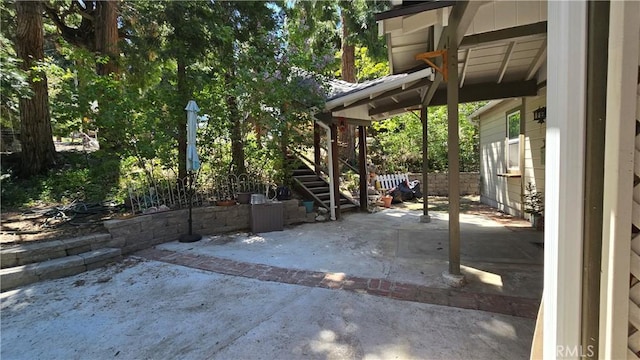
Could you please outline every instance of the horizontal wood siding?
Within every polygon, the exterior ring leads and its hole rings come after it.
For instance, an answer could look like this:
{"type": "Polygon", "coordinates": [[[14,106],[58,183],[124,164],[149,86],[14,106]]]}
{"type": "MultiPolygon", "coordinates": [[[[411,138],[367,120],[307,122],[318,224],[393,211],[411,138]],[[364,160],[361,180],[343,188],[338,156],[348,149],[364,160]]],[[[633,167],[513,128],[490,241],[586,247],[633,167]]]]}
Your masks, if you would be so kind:
{"type": "Polygon", "coordinates": [[[507,178],[497,175],[505,172],[506,113],[515,108],[522,105],[522,99],[508,99],[479,116],[480,154],[481,160],[480,171],[481,181],[480,185],[481,201],[506,213],[517,216],[524,216],[522,200],[522,189],[530,181],[538,191],[544,191],[544,144],[546,125],[537,123],[533,118],[533,111],[541,106],[545,106],[546,92],[544,88],[539,96],[527,98],[526,107],[521,115],[525,122],[524,167],[522,177],[507,178]]]}
{"type": "Polygon", "coordinates": [[[481,180],[480,189],[482,202],[495,207],[506,213],[517,215],[519,210],[519,184],[518,189],[514,189],[514,185],[519,182],[517,178],[509,178],[498,176],[498,174],[506,172],[505,165],[506,112],[520,105],[520,99],[516,100],[507,100],[492,109],[481,115],[479,124],[480,132],[480,149],[481,163],[480,170],[481,180]]]}
{"type": "MultiPolygon", "coordinates": [[[[533,112],[540,107],[546,106],[546,88],[542,88],[539,96],[527,98],[525,113],[525,156],[523,184],[525,189],[527,184],[530,183],[535,187],[536,191],[544,193],[545,181],[545,170],[544,159],[546,126],[546,122],[541,124],[534,120],[533,112]]],[[[527,219],[530,216],[526,214],[527,219]]]]}

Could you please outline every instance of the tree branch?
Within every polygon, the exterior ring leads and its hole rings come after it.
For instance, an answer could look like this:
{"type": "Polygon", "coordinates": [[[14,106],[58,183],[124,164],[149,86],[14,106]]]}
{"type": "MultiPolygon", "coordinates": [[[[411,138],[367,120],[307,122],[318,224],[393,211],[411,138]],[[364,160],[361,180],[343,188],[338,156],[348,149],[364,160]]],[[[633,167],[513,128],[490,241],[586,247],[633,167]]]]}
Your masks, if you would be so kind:
{"type": "Polygon", "coordinates": [[[59,30],[61,36],[69,43],[76,46],[85,48],[92,51],[94,46],[93,41],[91,41],[92,35],[92,26],[91,22],[84,18],[81,23],[79,28],[68,27],[58,13],[58,9],[51,6],[50,3],[46,3],[45,7],[45,14],[49,17],[59,30]]]}
{"type": "MultiPolygon", "coordinates": [[[[86,19],[92,22],[94,22],[95,19],[92,13],[95,12],[95,7],[94,5],[94,10],[90,10],[90,12],[89,12],[82,8],[82,6],[78,0],[74,0],[71,5],[70,9],[70,13],[71,12],[75,6],[76,12],[84,19],[86,19]]],[[[84,3],[88,3],[90,2],[86,2],[84,3]]]]}

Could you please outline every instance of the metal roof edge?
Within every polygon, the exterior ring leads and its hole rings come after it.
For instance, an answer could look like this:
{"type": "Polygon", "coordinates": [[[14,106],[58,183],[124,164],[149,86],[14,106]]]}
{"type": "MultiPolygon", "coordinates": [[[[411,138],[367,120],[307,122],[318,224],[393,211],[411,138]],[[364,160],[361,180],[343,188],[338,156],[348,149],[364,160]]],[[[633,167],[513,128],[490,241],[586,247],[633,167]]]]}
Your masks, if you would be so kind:
{"type": "Polygon", "coordinates": [[[496,100],[492,100],[490,101],[485,105],[478,109],[468,116],[468,119],[473,120],[475,120],[479,118],[479,116],[485,113],[491,109],[497,106],[503,102],[511,99],[500,99],[496,100]]]}
{"type": "Polygon", "coordinates": [[[383,12],[375,14],[375,20],[378,21],[414,14],[426,11],[434,10],[455,5],[456,1],[447,1],[444,0],[440,1],[433,1],[421,2],[417,4],[408,5],[404,5],[406,3],[412,3],[410,2],[403,2],[403,5],[396,8],[383,12]]]}
{"type": "Polygon", "coordinates": [[[390,81],[381,83],[348,93],[344,96],[335,98],[326,102],[325,107],[326,110],[330,110],[345,103],[351,103],[369,96],[374,93],[386,91],[402,85],[403,84],[408,82],[418,80],[429,76],[434,72],[430,67],[422,70],[407,74],[407,75],[390,81]]]}

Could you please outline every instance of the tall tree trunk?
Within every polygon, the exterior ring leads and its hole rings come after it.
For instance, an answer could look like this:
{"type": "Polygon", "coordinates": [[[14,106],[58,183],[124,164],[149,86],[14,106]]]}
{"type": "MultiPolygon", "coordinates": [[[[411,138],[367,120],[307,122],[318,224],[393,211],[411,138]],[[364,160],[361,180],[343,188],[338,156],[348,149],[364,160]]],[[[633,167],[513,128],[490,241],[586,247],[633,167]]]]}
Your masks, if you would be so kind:
{"type": "Polygon", "coordinates": [[[55,149],[53,141],[48,100],[48,90],[46,74],[30,69],[44,59],[44,40],[42,14],[42,4],[38,1],[16,1],[17,24],[16,35],[17,55],[22,61],[21,68],[30,73],[29,81],[33,94],[29,99],[21,98],[19,104],[20,109],[22,153],[21,176],[26,177],[45,172],[55,164],[55,149]]]}
{"type": "Polygon", "coordinates": [[[355,64],[355,46],[350,44],[349,43],[349,31],[347,27],[346,22],[348,21],[343,13],[341,16],[342,25],[341,48],[342,46],[341,68],[342,80],[352,83],[356,83],[355,64]]]}
{"type": "MultiPolygon", "coordinates": [[[[227,106],[229,114],[232,161],[233,172],[236,174],[241,174],[246,172],[245,163],[245,156],[244,152],[242,128],[243,122],[239,113],[236,98],[232,95],[227,95],[227,106]]],[[[230,67],[225,75],[226,86],[228,87],[232,86],[232,79],[234,75],[234,71],[233,67],[230,67]]]]}
{"type": "MultiPolygon", "coordinates": [[[[114,0],[95,1],[94,40],[94,47],[93,51],[100,55],[108,58],[108,62],[98,62],[96,65],[96,74],[103,76],[113,76],[119,79],[119,55],[117,18],[118,14],[118,2],[114,0]]],[[[121,134],[119,126],[113,127],[98,125],[98,132],[101,136],[101,148],[113,153],[117,153],[121,151],[123,146],[121,139],[121,134]]],[[[99,101],[103,102],[116,102],[120,99],[107,98],[103,95],[99,101]]]]}
{"type": "Polygon", "coordinates": [[[186,114],[184,110],[188,102],[191,95],[188,88],[186,73],[186,62],[183,55],[179,55],[177,61],[177,80],[178,98],[182,100],[178,105],[178,110],[176,110],[176,121],[178,132],[178,165],[179,169],[178,174],[180,179],[184,179],[187,175],[186,170],[187,131],[187,123],[186,114]]]}
{"type": "MultiPolygon", "coordinates": [[[[350,44],[349,43],[349,32],[347,24],[347,20],[343,11],[341,15],[342,27],[341,48],[342,46],[341,68],[342,80],[352,83],[356,83],[355,64],[355,46],[350,44]]],[[[355,145],[355,125],[347,125],[344,131],[341,132],[339,141],[347,145],[346,149],[343,149],[341,156],[352,164],[355,164],[356,160],[355,145]]]]}
{"type": "Polygon", "coordinates": [[[96,3],[96,21],[94,22],[95,30],[95,51],[110,58],[107,63],[99,63],[96,70],[98,75],[119,74],[119,48],[118,43],[119,37],[117,24],[118,8],[117,10],[118,3],[114,0],[109,0],[105,1],[100,1],[96,3]]]}

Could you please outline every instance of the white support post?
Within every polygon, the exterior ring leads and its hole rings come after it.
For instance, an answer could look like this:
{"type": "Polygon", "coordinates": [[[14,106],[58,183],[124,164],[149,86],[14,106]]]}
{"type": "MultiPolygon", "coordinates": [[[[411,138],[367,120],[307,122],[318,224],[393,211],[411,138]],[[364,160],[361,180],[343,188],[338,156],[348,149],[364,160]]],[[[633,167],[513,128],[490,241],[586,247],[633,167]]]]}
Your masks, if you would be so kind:
{"type": "Polygon", "coordinates": [[[608,59],[607,101],[605,147],[602,257],[600,311],[599,354],[602,359],[618,359],[627,358],[629,311],[629,284],[632,218],[632,200],[630,196],[633,192],[634,160],[638,86],[637,82],[640,33],[640,2],[612,1],[610,5],[610,25],[608,59]]]}
{"type": "Polygon", "coordinates": [[[549,38],[547,112],[546,155],[545,249],[543,354],[545,359],[576,359],[580,357],[581,288],[583,221],[584,165],[586,76],[587,8],[586,2],[548,1],[548,30],[549,38]]]}
{"type": "Polygon", "coordinates": [[[336,199],[336,194],[334,193],[334,189],[332,185],[334,177],[333,170],[333,161],[331,141],[331,132],[330,127],[321,121],[317,120],[314,121],[326,131],[327,146],[328,152],[328,167],[330,182],[329,190],[330,192],[330,219],[334,221],[336,220],[336,205],[335,207],[336,199]]]}

